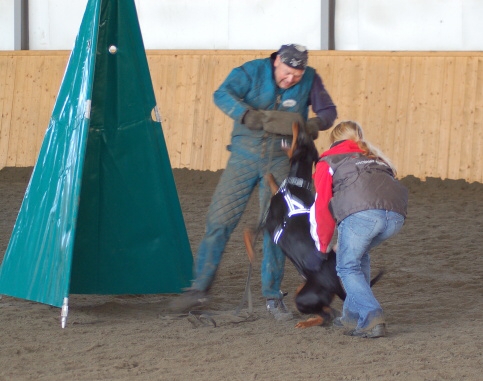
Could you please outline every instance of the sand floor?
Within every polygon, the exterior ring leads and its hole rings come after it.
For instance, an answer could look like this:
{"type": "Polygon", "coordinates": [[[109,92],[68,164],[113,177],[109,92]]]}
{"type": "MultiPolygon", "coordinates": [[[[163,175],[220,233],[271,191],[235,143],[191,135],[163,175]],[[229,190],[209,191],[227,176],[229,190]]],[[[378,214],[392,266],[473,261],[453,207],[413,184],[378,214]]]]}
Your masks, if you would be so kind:
{"type": "MultiPolygon", "coordinates": [[[[174,295],[105,296],[91,295],[71,295],[68,324],[64,330],[60,326],[60,309],[4,295],[0,301],[0,324],[2,335],[0,346],[0,380],[263,380],[481,380],[483,365],[483,184],[469,184],[463,181],[432,179],[424,181],[409,177],[402,180],[410,190],[409,216],[400,234],[373,251],[372,259],[373,269],[385,268],[386,275],[373,289],[385,311],[389,333],[387,337],[373,340],[346,337],[336,328],[315,327],[307,329],[294,329],[295,322],[307,318],[296,313],[294,321],[278,323],[268,317],[260,291],[259,259],[255,267],[252,279],[254,310],[250,315],[244,307],[238,316],[233,313],[243,296],[248,264],[242,238],[242,229],[257,219],[258,211],[253,200],[228,245],[212,293],[213,299],[208,309],[216,323],[216,327],[193,323],[186,315],[169,313],[167,305],[174,295]]],[[[174,173],[191,246],[194,254],[204,232],[204,217],[220,173],[176,169],[174,173]]],[[[0,260],[4,255],[32,168],[5,168],[0,171],[0,260]]],[[[288,261],[282,289],[289,292],[287,300],[294,313],[293,294],[301,279],[288,261]]],[[[333,307],[341,308],[338,299],[333,307]]]]}

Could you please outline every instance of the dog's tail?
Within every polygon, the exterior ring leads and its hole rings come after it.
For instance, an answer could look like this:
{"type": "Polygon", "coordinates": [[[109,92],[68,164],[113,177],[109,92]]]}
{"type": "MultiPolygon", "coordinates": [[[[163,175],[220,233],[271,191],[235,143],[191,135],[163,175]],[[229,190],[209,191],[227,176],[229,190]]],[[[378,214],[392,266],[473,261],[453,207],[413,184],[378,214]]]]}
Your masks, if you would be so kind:
{"type": "Polygon", "coordinates": [[[370,285],[371,287],[377,283],[383,276],[385,271],[383,270],[385,269],[381,269],[375,277],[371,280],[370,285]]]}

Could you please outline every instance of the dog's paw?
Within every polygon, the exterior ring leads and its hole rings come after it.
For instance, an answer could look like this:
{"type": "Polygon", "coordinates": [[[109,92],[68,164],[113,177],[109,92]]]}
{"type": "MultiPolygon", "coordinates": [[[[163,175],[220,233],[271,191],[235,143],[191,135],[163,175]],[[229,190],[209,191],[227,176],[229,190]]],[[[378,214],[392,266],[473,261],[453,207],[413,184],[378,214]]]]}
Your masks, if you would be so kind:
{"type": "Polygon", "coordinates": [[[307,328],[316,326],[320,326],[324,324],[324,319],[322,316],[318,316],[316,317],[310,318],[305,321],[298,322],[295,326],[295,328],[307,328]]]}

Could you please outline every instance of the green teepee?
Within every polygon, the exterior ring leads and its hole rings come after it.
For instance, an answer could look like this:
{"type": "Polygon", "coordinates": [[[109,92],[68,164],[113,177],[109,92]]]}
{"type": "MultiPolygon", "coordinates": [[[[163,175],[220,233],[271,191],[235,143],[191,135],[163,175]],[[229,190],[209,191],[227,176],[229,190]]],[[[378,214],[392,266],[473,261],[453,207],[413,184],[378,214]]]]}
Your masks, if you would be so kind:
{"type": "Polygon", "coordinates": [[[43,143],[20,209],[0,271],[0,293],[60,307],[66,305],[69,294],[139,294],[180,292],[191,281],[193,259],[157,110],[155,98],[135,6],[134,0],[89,0],[75,44],[69,60],[43,143]]]}

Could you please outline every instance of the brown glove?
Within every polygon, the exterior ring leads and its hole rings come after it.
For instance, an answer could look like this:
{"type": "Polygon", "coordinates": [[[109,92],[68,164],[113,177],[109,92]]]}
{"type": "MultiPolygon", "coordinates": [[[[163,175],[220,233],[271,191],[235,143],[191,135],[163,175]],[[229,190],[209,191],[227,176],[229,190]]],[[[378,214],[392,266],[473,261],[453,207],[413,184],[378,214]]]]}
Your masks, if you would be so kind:
{"type": "Polygon", "coordinates": [[[318,138],[319,131],[323,128],[323,124],[321,119],[318,117],[309,118],[305,126],[305,131],[311,136],[314,141],[318,138]]]}
{"type": "Polygon", "coordinates": [[[261,111],[263,114],[262,123],[263,121],[263,129],[270,133],[284,135],[292,135],[292,126],[293,122],[297,122],[302,128],[305,124],[303,117],[299,113],[273,110],[268,111],[261,111]]]}
{"type": "Polygon", "coordinates": [[[243,117],[242,122],[242,124],[246,125],[246,127],[252,130],[260,130],[264,127],[262,121],[263,115],[262,111],[254,110],[248,110],[243,117]]]}

